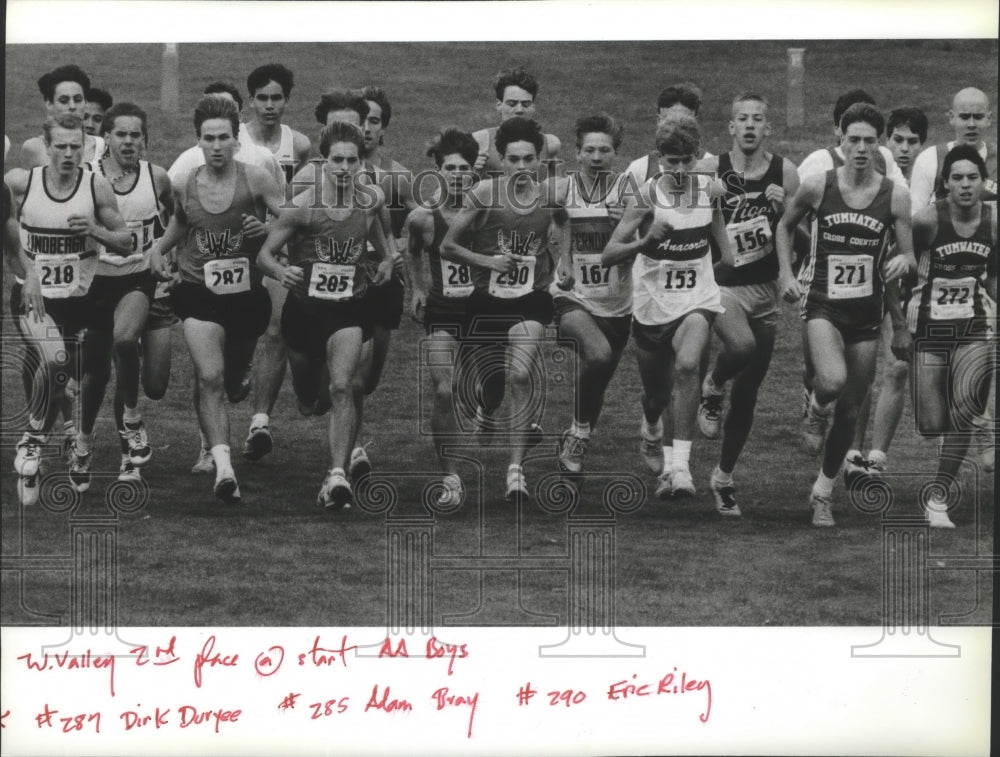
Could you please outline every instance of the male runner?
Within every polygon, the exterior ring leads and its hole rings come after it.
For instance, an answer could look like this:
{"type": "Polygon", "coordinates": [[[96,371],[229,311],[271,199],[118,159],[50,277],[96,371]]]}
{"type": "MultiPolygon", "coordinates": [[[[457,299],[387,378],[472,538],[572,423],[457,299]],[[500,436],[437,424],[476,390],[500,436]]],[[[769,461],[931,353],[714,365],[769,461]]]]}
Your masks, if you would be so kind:
{"type": "MultiPolygon", "coordinates": [[[[109,93],[96,87],[90,87],[85,94],[85,103],[83,112],[84,128],[87,135],[103,137],[104,130],[103,125],[106,111],[113,106],[113,98],[109,93]]],[[[99,158],[103,156],[103,151],[94,157],[99,158]]]]}
{"type": "Polygon", "coordinates": [[[575,342],[577,353],[576,400],[571,426],[562,434],[559,450],[559,465],[565,472],[580,473],[583,458],[603,405],[605,391],[616,369],[628,339],[632,307],[632,281],[630,260],[609,267],[601,264],[601,255],[622,212],[622,177],[613,171],[613,163],[622,140],[623,128],[609,116],[603,114],[579,119],[576,123],[576,142],[579,170],[555,181],[556,203],[565,207],[568,215],[568,235],[562,235],[560,251],[561,280],[550,287],[561,336],[575,342]]]}
{"type": "Polygon", "coordinates": [[[325,160],[319,198],[299,194],[293,208],[284,210],[262,246],[259,262],[262,269],[290,290],[281,318],[282,334],[287,344],[295,391],[304,414],[320,414],[330,407],[329,439],[331,466],[318,493],[318,504],[332,510],[349,504],[354,494],[344,472],[357,422],[355,393],[360,388],[353,377],[357,371],[363,343],[371,334],[371,316],[364,303],[364,292],[369,283],[363,260],[369,254],[367,242],[371,238],[378,264],[374,283],[388,279],[393,264],[378,216],[384,199],[379,188],[356,183],[364,142],[361,130],[345,122],[336,122],[321,131],[318,148],[325,160]],[[289,242],[288,265],[279,262],[276,253],[289,242]]]}
{"type": "Polygon", "coordinates": [[[734,98],[729,133],[734,138],[731,151],[704,161],[704,169],[716,173],[726,189],[722,208],[734,264],[717,263],[714,270],[724,311],[714,319],[714,328],[723,343],[714,368],[702,383],[698,421],[701,432],[710,440],[719,437],[727,381],[734,379],[729,411],[726,415],[719,462],[709,479],[718,514],[735,517],[742,514],[736,501],[732,473],[752,427],[758,391],[768,369],[773,351],[779,310],[778,285],[778,263],[773,243],[774,229],[786,203],[798,188],[798,176],[793,162],[764,148],[771,131],[767,101],[760,95],[747,92],[734,98]]]}
{"type": "MultiPolygon", "coordinates": [[[[126,254],[130,249],[130,235],[118,210],[112,189],[103,178],[81,168],[85,141],[82,118],[69,113],[47,118],[42,133],[48,153],[48,164],[27,170],[15,169],[5,179],[17,203],[21,238],[21,262],[25,275],[22,294],[21,330],[40,358],[34,379],[28,428],[19,444],[15,463],[23,505],[37,500],[37,475],[41,452],[56,416],[63,387],[56,374],[65,370],[67,349],[64,343],[74,338],[80,330],[97,324],[90,288],[96,270],[99,245],[111,252],[126,254]],[[62,340],[51,338],[54,331],[62,336],[62,340]]],[[[88,490],[90,482],[91,437],[99,406],[88,400],[97,394],[91,388],[107,357],[85,347],[81,352],[82,372],[81,428],[69,453],[70,481],[79,492],[88,490]]]]}
{"type": "Polygon", "coordinates": [[[723,311],[719,288],[714,279],[711,250],[713,238],[724,260],[731,261],[723,214],[714,201],[715,183],[702,173],[693,171],[701,154],[699,126],[692,116],[678,116],[662,120],[657,131],[657,147],[664,172],[644,185],[636,198],[630,200],[601,257],[603,265],[633,261],[633,335],[643,392],[640,437],[658,452],[664,436],[663,414],[669,409],[672,419],[672,444],[663,447],[663,467],[655,494],[660,498],[695,494],[689,461],[698,405],[700,364],[715,316],[723,311]],[[671,403],[672,390],[677,394],[671,403]]]}
{"type": "Polygon", "coordinates": [[[478,432],[498,430],[492,416],[503,401],[505,382],[510,386],[510,451],[505,493],[507,500],[520,502],[530,496],[521,465],[529,447],[540,440],[541,429],[527,418],[532,389],[531,377],[539,374],[540,344],[553,313],[552,298],[548,291],[553,278],[554,260],[547,243],[551,223],[560,224],[550,182],[538,183],[537,178],[547,139],[534,120],[516,116],[505,120],[496,131],[494,142],[501,157],[504,176],[481,182],[467,194],[466,204],[451,223],[440,248],[444,260],[470,265],[474,288],[468,303],[465,334],[478,342],[479,355],[468,355],[469,364],[486,365],[482,352],[503,353],[504,369],[480,377],[476,424],[478,432]]]}
{"type": "Polygon", "coordinates": [[[431,345],[428,366],[433,388],[432,432],[436,451],[445,474],[437,506],[447,508],[457,507],[464,501],[465,493],[454,458],[442,456],[442,444],[457,433],[454,397],[455,371],[466,314],[467,300],[473,289],[470,266],[442,259],[440,249],[447,228],[461,209],[465,196],[476,179],[473,169],[478,153],[478,144],[470,134],[454,129],[446,129],[436,136],[428,149],[428,155],[434,159],[440,178],[440,194],[432,199],[433,205],[420,205],[407,217],[408,249],[412,259],[410,280],[412,286],[411,315],[423,323],[431,345]],[[456,359],[449,361],[442,357],[450,354],[456,359]]]}
{"type": "MultiPolygon", "coordinates": [[[[536,114],[535,102],[539,91],[538,81],[533,75],[521,68],[499,71],[493,82],[496,99],[496,109],[502,122],[514,117],[534,119],[536,114]]],[[[473,132],[473,136],[479,145],[479,155],[475,169],[482,178],[492,178],[504,175],[496,143],[497,126],[473,132]]],[[[554,134],[544,134],[545,141],[539,158],[545,165],[545,169],[550,176],[555,176],[555,170],[550,161],[555,161],[561,146],[560,140],[554,134]]]]}
{"type": "MultiPolygon", "coordinates": [[[[294,85],[294,73],[281,64],[272,63],[258,67],[249,74],[247,82],[251,120],[240,127],[240,140],[266,149],[274,155],[283,169],[286,181],[290,182],[297,168],[308,161],[311,145],[309,138],[283,123],[284,112],[294,85]]],[[[263,282],[272,302],[271,317],[267,329],[258,341],[258,353],[253,362],[253,413],[242,453],[246,459],[258,460],[272,450],[273,442],[269,426],[270,417],[284,378],[287,355],[281,335],[280,318],[287,290],[268,276],[263,282]]],[[[286,196],[291,198],[292,190],[290,184],[286,188],[286,196]]]]}
{"type": "MultiPolygon", "coordinates": [[[[912,345],[902,312],[900,289],[903,281],[889,283],[886,288],[887,313],[882,327],[883,363],[882,381],[876,406],[872,438],[872,446],[867,456],[861,453],[871,411],[872,390],[868,392],[859,410],[854,438],[846,456],[844,471],[845,486],[851,487],[855,481],[867,475],[881,475],[887,468],[887,453],[903,411],[910,366],[910,352],[912,345]]],[[[927,139],[928,121],[923,111],[914,107],[901,107],[890,112],[886,125],[887,143],[905,178],[909,181],[914,162],[927,139]]]]}
{"type": "Polygon", "coordinates": [[[840,123],[845,164],[824,174],[813,174],[805,179],[778,224],[776,236],[781,294],[787,302],[801,300],[804,288],[792,273],[792,235],[797,224],[811,212],[814,216],[812,230],[813,250],[803,270],[806,294],[802,307],[808,353],[815,371],[804,440],[806,448],[815,454],[823,451],[823,464],[810,495],[813,526],[833,526],[832,489],[853,436],[859,407],[874,378],[878,334],[883,318],[883,284],[915,269],[912,244],[908,190],[879,173],[873,164],[884,128],[884,118],[872,105],[860,103],[847,108],[840,123]],[[894,230],[897,242],[897,254],[886,259],[890,234],[894,230]],[[832,415],[832,426],[826,439],[825,427],[832,415]]]}
{"type": "MultiPolygon", "coordinates": [[[[38,88],[43,97],[47,116],[55,116],[63,114],[75,115],[84,118],[86,90],[90,89],[90,79],[78,66],[71,64],[59,67],[39,78],[38,88]]],[[[46,165],[49,161],[47,145],[42,135],[27,139],[22,145],[20,157],[21,166],[26,169],[46,165]]],[[[82,159],[85,163],[101,156],[104,150],[102,137],[86,134],[82,159]]]]}
{"type": "Polygon", "coordinates": [[[253,264],[264,238],[257,233],[268,211],[277,217],[284,191],[266,170],[235,160],[240,114],[229,98],[210,95],[198,100],[193,121],[206,164],[191,171],[182,183],[173,185],[177,206],[166,232],[150,253],[150,268],[163,280],[172,278],[163,255],[183,241],[177,258],[181,281],[171,291],[172,306],[184,324],[184,333],[195,371],[195,402],[201,431],[206,441],[216,469],[215,495],[225,503],[239,502],[240,493],[230,458],[228,416],[224,403],[224,393],[234,402],[246,396],[241,384],[259,337],[266,328],[270,315],[270,300],[262,284],[260,270],[253,264]]]}
{"type": "MultiPolygon", "coordinates": [[[[91,169],[105,178],[112,187],[121,213],[130,232],[130,251],[128,256],[101,254],[91,290],[100,326],[88,329],[85,344],[113,357],[116,378],[113,405],[114,415],[122,446],[121,480],[140,478],[139,468],[149,462],[152,453],[138,402],[140,375],[139,338],[143,337],[143,360],[162,364],[163,358],[155,352],[170,345],[157,344],[157,337],[149,340],[144,336],[147,319],[157,282],[149,270],[148,254],[154,243],[163,233],[173,209],[171,185],[165,169],[141,159],[148,143],[147,114],[134,103],[118,103],[106,112],[108,155],[91,163],[91,169]]],[[[93,387],[104,397],[104,384],[93,387]]],[[[108,364],[103,377],[106,382],[110,372],[108,364]]]]}

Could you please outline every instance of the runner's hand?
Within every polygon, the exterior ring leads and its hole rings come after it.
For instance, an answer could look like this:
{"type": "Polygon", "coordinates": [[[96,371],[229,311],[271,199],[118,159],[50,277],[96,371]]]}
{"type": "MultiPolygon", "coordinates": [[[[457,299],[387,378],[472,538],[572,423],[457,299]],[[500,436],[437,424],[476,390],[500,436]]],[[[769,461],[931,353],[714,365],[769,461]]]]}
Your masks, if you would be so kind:
{"type": "Polygon", "coordinates": [[[267,235],[267,231],[264,223],[254,216],[247,214],[242,214],[242,231],[249,237],[254,238],[267,235]]]}
{"type": "Polygon", "coordinates": [[[45,316],[45,311],[44,300],[41,293],[41,285],[37,274],[33,269],[26,274],[22,290],[22,301],[25,315],[30,314],[35,322],[41,322],[45,316]]]}

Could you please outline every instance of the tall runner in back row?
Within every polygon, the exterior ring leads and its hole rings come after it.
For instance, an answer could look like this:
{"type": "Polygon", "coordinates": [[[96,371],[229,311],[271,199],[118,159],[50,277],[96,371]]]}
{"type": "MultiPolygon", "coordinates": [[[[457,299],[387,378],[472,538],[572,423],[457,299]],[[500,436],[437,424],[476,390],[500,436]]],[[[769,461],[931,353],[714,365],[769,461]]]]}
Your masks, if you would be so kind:
{"type": "Polygon", "coordinates": [[[294,387],[302,412],[307,415],[321,414],[330,408],[329,439],[331,465],[318,493],[317,502],[329,510],[348,506],[354,494],[344,472],[359,418],[353,393],[360,389],[355,379],[364,342],[371,339],[372,314],[367,310],[364,295],[368,285],[388,280],[393,263],[378,219],[385,198],[377,187],[357,182],[364,142],[362,132],[352,124],[337,121],[320,132],[319,149],[324,160],[318,198],[309,193],[297,196],[294,207],[284,210],[265,241],[259,257],[260,268],[290,291],[281,314],[282,334],[288,349],[294,387]],[[365,263],[370,238],[378,261],[375,278],[369,283],[365,263]],[[288,243],[288,265],[282,264],[276,255],[288,243]]]}
{"type": "MultiPolygon", "coordinates": [[[[120,479],[137,479],[140,475],[138,469],[150,460],[152,452],[138,405],[140,377],[139,338],[143,337],[143,361],[156,363],[165,359],[157,350],[170,349],[169,337],[148,339],[143,335],[157,282],[149,269],[148,253],[157,239],[162,236],[173,209],[171,185],[165,169],[141,159],[148,141],[146,113],[134,103],[115,104],[107,113],[107,156],[91,163],[91,168],[110,183],[131,236],[130,255],[124,256],[102,253],[91,290],[103,327],[88,329],[84,348],[97,350],[113,359],[116,377],[113,409],[122,449],[120,479]]],[[[110,370],[110,359],[104,366],[103,382],[98,385],[99,394],[95,397],[83,396],[83,402],[101,402],[110,370]]],[[[81,433],[75,449],[82,454],[89,454],[89,439],[81,433]]]]}
{"type": "Polygon", "coordinates": [[[603,406],[604,394],[628,341],[632,306],[631,262],[608,266],[601,264],[601,255],[623,211],[623,178],[611,170],[622,140],[623,128],[609,116],[602,114],[579,119],[575,126],[578,170],[554,181],[556,202],[565,207],[568,218],[567,234],[562,234],[560,250],[560,279],[550,287],[561,337],[575,341],[577,354],[577,371],[572,425],[562,434],[559,450],[559,466],[566,471],[578,474],[582,469],[583,457],[603,406]]]}
{"type": "Polygon", "coordinates": [[[943,159],[941,179],[948,196],[914,215],[914,241],[918,262],[918,281],[908,301],[907,316],[917,354],[912,385],[914,412],[918,432],[926,436],[941,436],[940,456],[935,485],[925,492],[922,505],[931,527],[954,528],[947,512],[962,499],[957,488],[959,469],[967,451],[977,416],[983,412],[990,389],[990,372],[982,369],[995,365],[990,331],[996,329],[995,318],[984,299],[984,292],[996,300],[997,268],[997,202],[982,202],[988,169],[980,153],[970,144],[959,144],[948,151],[943,159]]]}
{"type": "MultiPolygon", "coordinates": [[[[535,119],[536,113],[536,99],[540,88],[537,79],[530,73],[521,68],[500,71],[495,78],[493,84],[496,97],[496,109],[502,122],[515,117],[535,119]]],[[[504,175],[496,139],[498,127],[491,127],[474,132],[473,136],[479,145],[479,155],[474,169],[484,178],[495,178],[504,175]]],[[[555,160],[561,147],[559,138],[552,134],[544,134],[544,143],[539,155],[539,160],[543,165],[541,179],[555,175],[555,169],[550,162],[555,160]]]]}
{"type": "Polygon", "coordinates": [[[711,246],[714,240],[725,262],[732,263],[723,216],[715,197],[715,181],[694,169],[701,154],[699,125],[690,115],[664,119],[658,128],[656,143],[664,173],[644,184],[638,197],[631,199],[601,258],[604,266],[633,261],[633,318],[632,331],[643,390],[640,435],[649,447],[658,451],[664,437],[664,413],[669,406],[673,422],[672,443],[663,447],[664,464],[656,492],[660,498],[695,493],[689,462],[698,405],[700,364],[715,317],[723,311],[719,288],[713,275],[711,246]]]}
{"type": "MultiPolygon", "coordinates": [[[[64,385],[57,375],[66,370],[66,342],[75,338],[78,331],[98,324],[90,289],[97,267],[99,246],[124,256],[130,249],[130,235],[117,207],[112,189],[103,178],[81,168],[85,142],[82,118],[71,113],[48,118],[42,130],[49,158],[47,165],[12,172],[5,178],[19,210],[21,261],[25,274],[19,327],[39,359],[34,378],[27,430],[17,446],[15,465],[22,504],[29,505],[37,501],[37,476],[42,451],[57,414],[64,385]]],[[[81,492],[90,487],[89,454],[84,458],[71,456],[70,481],[81,492]]],[[[86,392],[100,370],[94,363],[103,357],[85,349],[81,355],[83,387],[86,392]]],[[[81,432],[92,433],[97,409],[86,408],[81,418],[81,432]]]]}
{"type": "Polygon", "coordinates": [[[177,206],[165,234],[150,253],[150,267],[161,279],[171,278],[162,254],[183,241],[177,258],[181,281],[174,287],[171,297],[174,310],[184,323],[184,333],[195,371],[195,403],[199,424],[216,467],[215,496],[227,503],[239,502],[240,493],[230,458],[228,414],[224,403],[226,394],[232,400],[243,394],[241,385],[258,340],[270,318],[270,302],[255,261],[264,237],[251,235],[259,229],[268,211],[277,217],[284,193],[266,170],[234,160],[240,123],[237,108],[228,98],[211,94],[197,101],[193,120],[206,165],[194,169],[183,183],[174,187],[177,206]]]}
{"type": "MultiPolygon", "coordinates": [[[[309,138],[282,122],[294,84],[294,73],[281,64],[272,63],[257,67],[247,77],[247,87],[251,119],[240,127],[239,140],[268,150],[280,164],[286,183],[286,197],[292,194],[290,182],[297,168],[308,161],[311,145],[309,138]]],[[[270,278],[264,278],[264,284],[271,300],[271,317],[266,330],[259,340],[253,364],[253,413],[242,453],[248,459],[256,461],[271,451],[273,442],[270,430],[270,417],[284,378],[287,356],[281,335],[280,316],[285,301],[286,289],[270,278]]]]}
{"type": "Polygon", "coordinates": [[[458,507],[465,499],[465,489],[459,476],[456,460],[443,454],[443,445],[458,433],[455,399],[455,377],[468,299],[474,288],[469,265],[442,259],[440,248],[448,227],[462,208],[466,194],[476,180],[473,170],[479,148],[472,135],[453,128],[439,133],[428,148],[428,155],[434,159],[440,177],[438,193],[417,207],[407,218],[408,248],[411,257],[412,315],[423,322],[427,336],[421,356],[428,368],[433,387],[432,436],[444,476],[442,491],[436,504],[443,508],[458,507]]]}
{"type": "MultiPolygon", "coordinates": [[[[45,103],[46,115],[51,117],[65,114],[74,115],[83,119],[86,105],[86,93],[90,86],[90,79],[78,66],[72,64],[59,67],[39,78],[37,84],[45,103]]],[[[25,169],[46,165],[48,161],[48,146],[43,136],[36,136],[25,141],[21,147],[20,164],[25,169]]],[[[84,164],[101,157],[104,151],[104,142],[101,137],[85,134],[83,157],[84,164]]]]}
{"type": "Polygon", "coordinates": [[[811,254],[804,267],[803,280],[807,286],[802,307],[807,347],[815,373],[808,411],[806,447],[815,454],[823,451],[823,464],[810,495],[813,526],[833,526],[832,491],[854,433],[858,409],[874,378],[879,329],[884,316],[883,285],[916,268],[913,253],[908,190],[875,171],[874,158],[885,123],[882,114],[869,104],[856,104],[846,110],[840,122],[845,166],[805,179],[779,222],[776,235],[782,297],[791,303],[803,299],[802,287],[792,272],[792,233],[807,213],[814,213],[811,254]],[[897,241],[897,254],[887,258],[889,239],[893,231],[897,241]],[[832,417],[828,439],[825,432],[832,417]]]}
{"type": "Polygon", "coordinates": [[[554,259],[547,245],[552,224],[560,224],[550,182],[537,182],[546,140],[540,126],[533,120],[515,116],[503,122],[496,132],[495,143],[505,175],[479,183],[467,195],[466,204],[452,222],[440,248],[444,260],[470,265],[474,289],[469,298],[465,334],[475,342],[476,350],[464,354],[462,363],[474,372],[487,366],[493,369],[480,371],[474,382],[479,395],[475,424],[478,433],[500,430],[510,433],[510,460],[506,477],[506,499],[519,502],[529,497],[529,490],[521,467],[527,450],[541,439],[541,429],[531,419],[533,392],[542,388],[532,383],[540,374],[540,349],[546,326],[553,318],[553,302],[548,290],[553,280],[554,259]],[[503,400],[505,383],[510,387],[510,424],[501,430],[493,416],[503,400]],[[496,370],[496,358],[502,355],[503,370],[496,370]]]}
{"type": "Polygon", "coordinates": [[[724,312],[716,317],[713,327],[724,345],[713,370],[703,379],[698,420],[702,433],[713,440],[719,436],[727,381],[734,380],[728,414],[726,414],[719,462],[711,474],[710,485],[720,515],[740,516],[732,473],[752,427],[758,391],[771,362],[779,314],[778,263],[774,248],[774,229],[787,201],[798,189],[798,176],[792,161],[765,150],[765,142],[771,131],[767,100],[755,93],[743,93],[734,98],[729,132],[733,139],[732,149],[716,158],[706,159],[704,169],[715,172],[727,191],[721,203],[734,264],[716,263],[715,278],[720,287],[724,312]]]}

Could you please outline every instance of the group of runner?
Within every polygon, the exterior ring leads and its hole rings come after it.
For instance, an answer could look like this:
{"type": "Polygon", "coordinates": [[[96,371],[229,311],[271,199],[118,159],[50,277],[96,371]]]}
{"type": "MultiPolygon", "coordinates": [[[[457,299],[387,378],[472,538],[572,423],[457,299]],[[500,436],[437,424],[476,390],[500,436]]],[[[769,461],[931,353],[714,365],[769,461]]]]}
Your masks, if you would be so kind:
{"type": "Polygon", "coordinates": [[[831,526],[833,482],[843,468],[847,486],[883,472],[910,375],[918,432],[942,437],[938,475],[920,504],[932,526],[950,527],[958,473],[974,427],[986,424],[991,360],[996,288],[996,148],[984,138],[992,118],[987,96],[976,88],[959,91],[949,113],[956,140],[924,150],[928,118],[914,106],[894,109],[886,119],[861,89],[845,93],[833,108],[836,144],[808,156],[800,167],[768,149],[768,100],[750,91],[733,98],[728,153],[705,153],[698,118],[703,94],[691,82],[668,86],[657,96],[656,150],[614,172],[623,130],[613,117],[597,113],[575,122],[576,170],[555,170],[561,143],[533,118],[539,83],[523,69],[501,72],[494,83],[500,126],[472,133],[449,127],[433,137],[427,152],[438,169],[432,192],[382,149],[392,105],[379,87],[324,93],[316,107],[318,161],[309,138],[282,121],[295,81],[286,67],[268,63],[247,77],[249,122],[241,124],[242,96],[227,82],[209,84],[193,111],[197,143],[167,171],[142,159],[148,142],[147,114],[134,103],[112,103],[77,66],[62,66],[38,80],[47,113],[42,136],[24,142],[21,167],[5,174],[5,265],[18,277],[10,301],[22,334],[37,360],[25,361],[24,386],[31,413],[14,462],[22,504],[37,501],[41,454],[61,410],[70,479],[79,492],[89,488],[94,425],[114,365],[114,413],[122,444],[121,479],[135,479],[152,454],[139,403],[139,386],[152,400],[164,396],[170,365],[170,326],[180,319],[195,374],[194,402],[203,441],[193,470],[215,472],[214,493],[226,503],[241,499],[230,453],[227,405],[253,394],[254,412],[242,454],[253,461],[272,451],[270,416],[288,365],[302,415],[329,415],[330,464],[317,500],[331,510],[349,505],[372,465],[359,439],[365,399],[377,386],[410,289],[410,311],[428,334],[421,353],[431,377],[433,438],[443,476],[438,505],[457,508],[467,495],[448,445],[460,439],[463,416],[481,442],[500,438],[510,454],[504,495],[511,501],[530,497],[522,462],[542,437],[536,399],[546,327],[552,320],[577,349],[574,418],[559,440],[558,465],[568,474],[585,474],[585,460],[609,384],[632,333],[642,387],[639,451],[662,499],[696,493],[689,462],[695,430],[723,442],[708,484],[721,516],[740,516],[733,473],[751,431],[758,391],[772,359],[780,302],[801,303],[805,365],[804,446],[823,461],[809,498],[814,526],[831,526]],[[880,334],[888,348],[870,452],[862,455],[880,334]],[[70,386],[79,382],[80,429],[73,427],[70,386]],[[714,366],[707,365],[713,332],[721,345],[714,366]]]}

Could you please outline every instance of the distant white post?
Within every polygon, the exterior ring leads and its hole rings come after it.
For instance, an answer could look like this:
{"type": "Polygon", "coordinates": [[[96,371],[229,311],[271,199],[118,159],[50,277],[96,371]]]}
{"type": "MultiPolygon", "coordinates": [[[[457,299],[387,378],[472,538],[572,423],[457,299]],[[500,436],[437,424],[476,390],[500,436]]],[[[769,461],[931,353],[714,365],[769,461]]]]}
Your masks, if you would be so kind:
{"type": "Polygon", "coordinates": [[[176,43],[166,43],[162,54],[161,77],[161,112],[166,115],[176,115],[179,110],[179,63],[176,43]]]}
{"type": "Polygon", "coordinates": [[[788,48],[788,86],[787,109],[787,127],[801,127],[805,124],[804,103],[804,79],[805,75],[804,58],[805,48],[788,48]]]}

